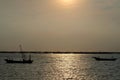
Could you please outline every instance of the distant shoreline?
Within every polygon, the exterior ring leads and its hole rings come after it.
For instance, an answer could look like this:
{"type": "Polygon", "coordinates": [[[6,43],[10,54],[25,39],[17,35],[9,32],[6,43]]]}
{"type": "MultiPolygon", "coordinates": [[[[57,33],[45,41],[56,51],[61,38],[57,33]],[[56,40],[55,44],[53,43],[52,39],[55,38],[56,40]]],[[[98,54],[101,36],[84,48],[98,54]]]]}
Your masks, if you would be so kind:
{"type": "Polygon", "coordinates": [[[71,52],[57,51],[21,51],[23,52],[17,51],[0,51],[0,53],[29,53],[40,54],[44,54],[42,53],[47,54],[52,54],[50,53],[55,54],[120,54],[120,52],[71,52]]]}

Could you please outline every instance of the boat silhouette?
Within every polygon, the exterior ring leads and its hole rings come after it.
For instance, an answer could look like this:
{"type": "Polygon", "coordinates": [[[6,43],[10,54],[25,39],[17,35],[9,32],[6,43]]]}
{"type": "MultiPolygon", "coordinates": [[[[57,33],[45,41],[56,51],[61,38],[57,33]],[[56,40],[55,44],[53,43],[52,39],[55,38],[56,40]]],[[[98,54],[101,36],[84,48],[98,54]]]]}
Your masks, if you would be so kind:
{"type": "Polygon", "coordinates": [[[22,51],[22,47],[23,46],[19,45],[20,49],[20,52],[22,56],[22,60],[17,60],[6,58],[8,59],[3,59],[7,62],[5,63],[32,63],[33,61],[32,59],[31,61],[31,56],[30,54],[28,59],[27,60],[25,55],[22,51]]]}
{"type": "Polygon", "coordinates": [[[93,57],[95,60],[100,61],[114,61],[118,59],[116,58],[103,58],[97,57],[93,57]]]}

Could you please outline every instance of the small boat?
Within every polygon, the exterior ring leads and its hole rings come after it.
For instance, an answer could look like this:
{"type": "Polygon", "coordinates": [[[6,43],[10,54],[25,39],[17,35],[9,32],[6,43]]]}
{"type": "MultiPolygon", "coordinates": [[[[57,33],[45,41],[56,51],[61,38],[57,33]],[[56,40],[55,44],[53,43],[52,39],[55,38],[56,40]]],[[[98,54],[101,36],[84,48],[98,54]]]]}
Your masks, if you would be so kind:
{"type": "Polygon", "coordinates": [[[97,57],[93,57],[95,60],[100,61],[114,61],[118,59],[116,58],[103,58],[97,57]]]}
{"type": "Polygon", "coordinates": [[[6,59],[4,60],[8,63],[32,63],[34,61],[32,60],[12,60],[6,59]]]}
{"type": "Polygon", "coordinates": [[[31,60],[31,56],[30,54],[28,59],[27,60],[25,55],[22,51],[22,46],[20,44],[19,48],[20,46],[20,52],[22,56],[22,60],[18,60],[8,59],[8,58],[3,60],[7,61],[5,62],[8,63],[29,63],[29,64],[33,62],[33,60],[31,60]]]}

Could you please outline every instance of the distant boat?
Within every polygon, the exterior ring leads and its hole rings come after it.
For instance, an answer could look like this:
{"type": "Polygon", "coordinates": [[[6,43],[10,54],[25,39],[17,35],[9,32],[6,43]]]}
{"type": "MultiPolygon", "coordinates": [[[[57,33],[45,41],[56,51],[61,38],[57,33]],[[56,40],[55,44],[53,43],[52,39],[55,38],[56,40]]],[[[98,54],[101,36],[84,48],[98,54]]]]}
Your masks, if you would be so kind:
{"type": "Polygon", "coordinates": [[[22,51],[22,46],[20,44],[19,48],[20,46],[20,52],[22,56],[22,60],[17,60],[11,59],[7,58],[9,59],[3,59],[7,62],[5,63],[29,63],[29,64],[33,62],[33,60],[31,60],[31,56],[30,54],[28,59],[27,60],[25,55],[22,51]]]}
{"type": "Polygon", "coordinates": [[[95,60],[100,61],[114,61],[118,59],[116,58],[103,58],[97,57],[93,57],[95,60]]]}

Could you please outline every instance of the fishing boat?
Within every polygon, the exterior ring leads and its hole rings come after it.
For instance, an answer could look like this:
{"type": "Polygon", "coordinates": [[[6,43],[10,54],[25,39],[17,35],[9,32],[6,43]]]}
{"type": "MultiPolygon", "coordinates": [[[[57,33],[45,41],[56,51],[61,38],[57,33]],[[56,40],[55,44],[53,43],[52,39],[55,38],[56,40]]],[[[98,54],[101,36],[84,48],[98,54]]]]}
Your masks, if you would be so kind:
{"type": "Polygon", "coordinates": [[[95,60],[100,61],[114,61],[118,59],[116,58],[103,58],[97,57],[93,57],[95,60]]]}
{"type": "Polygon", "coordinates": [[[20,44],[19,48],[20,46],[20,52],[22,56],[22,59],[20,60],[8,59],[10,58],[5,59],[6,63],[29,63],[29,64],[33,62],[33,60],[31,60],[31,56],[30,54],[28,59],[27,60],[25,55],[22,51],[22,46],[20,44]]]}

